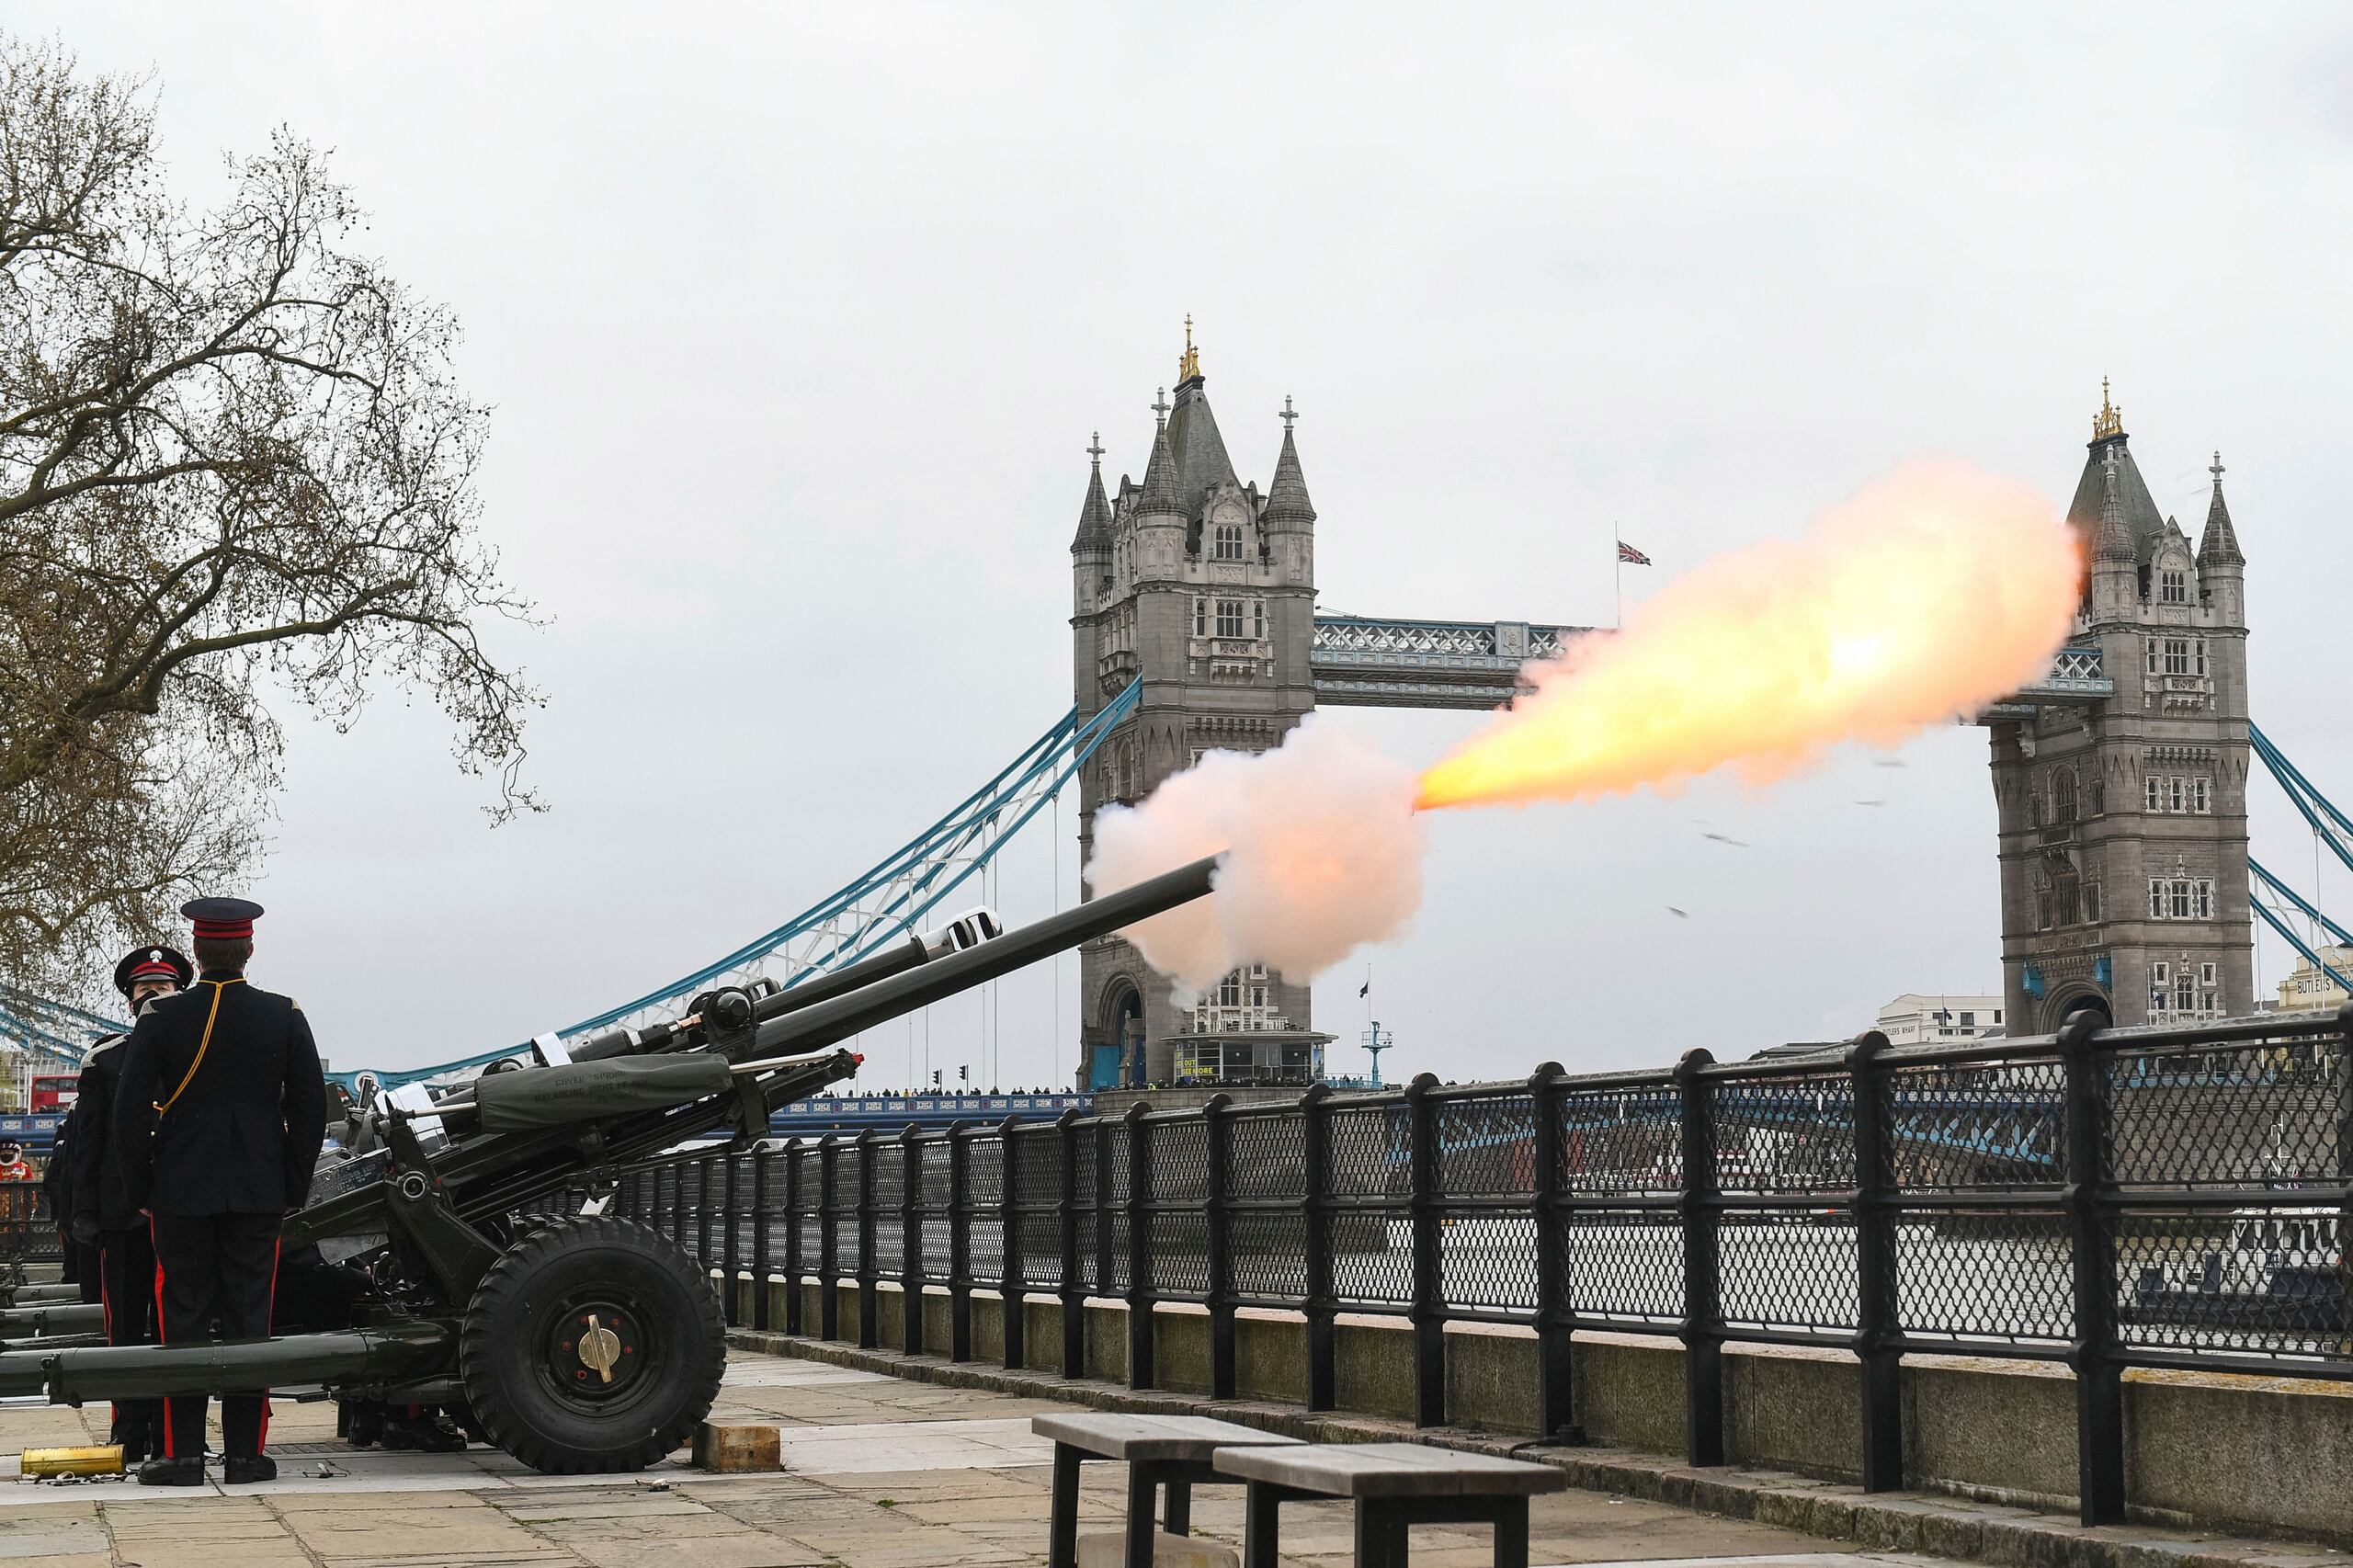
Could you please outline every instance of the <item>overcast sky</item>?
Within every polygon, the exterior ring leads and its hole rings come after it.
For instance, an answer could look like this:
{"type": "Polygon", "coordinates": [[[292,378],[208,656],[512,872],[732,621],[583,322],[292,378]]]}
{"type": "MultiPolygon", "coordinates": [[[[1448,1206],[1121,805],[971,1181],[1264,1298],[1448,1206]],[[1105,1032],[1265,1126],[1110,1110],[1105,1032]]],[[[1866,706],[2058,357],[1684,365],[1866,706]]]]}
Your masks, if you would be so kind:
{"type": "MultiPolygon", "coordinates": [[[[2353,28],[2336,7],[1916,7],[819,6],[8,4],[7,26],[58,35],[93,68],[156,74],[165,149],[188,196],[214,192],[222,152],[258,150],[280,122],[324,146],[373,218],[366,246],[463,319],[462,379],[496,407],[483,488],[487,534],[552,624],[498,641],[548,694],[529,772],[553,809],[494,831],[434,712],[381,700],[349,735],[296,724],[254,976],[300,997],[335,1065],[419,1063],[522,1040],[669,980],[779,922],[927,824],[1069,707],[1069,542],[1097,427],[1110,474],[1144,468],[1154,398],[1194,315],[1210,398],[1245,479],[1270,473],[1286,393],[1316,507],[1322,603],[1362,613],[1607,622],[1612,523],[1658,563],[1626,574],[1631,597],[1716,551],[1787,531],[1907,456],[1949,451],[2066,497],[2108,374],[2153,491],[2196,534],[2216,447],[2248,564],[2256,715],[2314,778],[2353,794],[2342,657],[2353,28]]],[[[1368,955],[1394,1074],[1518,1075],[1546,1057],[1583,1069],[1853,1033],[1896,994],[1998,987],[1994,816],[1983,731],[1955,728],[1756,796],[1707,784],[1680,798],[1442,816],[1415,933],[1368,955]]],[[[1074,960],[932,1012],[932,1063],[977,1062],[988,1013],[1006,1084],[1066,1080],[1075,1062],[1074,960]]],[[[1072,803],[1007,853],[997,901],[1018,921],[1074,897],[1072,803]]],[[[1339,720],[1418,764],[1472,729],[1476,716],[1339,710],[1339,720]]],[[[1337,1071],[1360,1065],[1362,962],[1316,988],[1337,1071]]],[[[2310,836],[2256,784],[2256,855],[2309,868],[2310,836]]],[[[868,1036],[867,1084],[897,1084],[923,1051],[923,1021],[868,1036]]],[[[2287,967],[2267,939],[2258,983],[2287,967]]]]}

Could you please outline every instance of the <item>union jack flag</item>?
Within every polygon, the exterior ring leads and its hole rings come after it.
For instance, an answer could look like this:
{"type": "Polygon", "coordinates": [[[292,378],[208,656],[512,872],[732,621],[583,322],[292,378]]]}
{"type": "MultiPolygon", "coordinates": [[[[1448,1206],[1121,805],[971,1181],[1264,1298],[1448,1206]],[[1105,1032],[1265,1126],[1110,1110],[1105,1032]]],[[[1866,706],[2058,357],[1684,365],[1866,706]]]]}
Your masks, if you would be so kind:
{"type": "Polygon", "coordinates": [[[1650,558],[1633,546],[1620,540],[1617,543],[1617,560],[1621,562],[1646,566],[1653,563],[1650,558]]]}

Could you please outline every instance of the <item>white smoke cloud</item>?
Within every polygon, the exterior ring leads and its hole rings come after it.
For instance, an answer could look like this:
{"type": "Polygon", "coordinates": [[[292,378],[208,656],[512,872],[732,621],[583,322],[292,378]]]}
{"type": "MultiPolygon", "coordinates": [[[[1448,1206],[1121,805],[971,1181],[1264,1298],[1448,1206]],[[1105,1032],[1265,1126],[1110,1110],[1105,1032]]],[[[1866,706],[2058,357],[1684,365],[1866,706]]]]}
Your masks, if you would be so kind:
{"type": "Polygon", "coordinates": [[[1170,778],[1138,807],[1106,807],[1096,817],[1094,851],[1085,876],[1098,896],[1224,850],[1213,896],[1142,922],[1121,933],[1183,994],[1199,994],[1237,965],[1264,962],[1295,982],[1305,982],[1361,946],[1402,935],[1421,900],[1426,832],[1414,812],[1416,775],[1318,715],[1310,715],[1274,750],[1260,754],[1210,752],[1195,767],[1170,778]]]}

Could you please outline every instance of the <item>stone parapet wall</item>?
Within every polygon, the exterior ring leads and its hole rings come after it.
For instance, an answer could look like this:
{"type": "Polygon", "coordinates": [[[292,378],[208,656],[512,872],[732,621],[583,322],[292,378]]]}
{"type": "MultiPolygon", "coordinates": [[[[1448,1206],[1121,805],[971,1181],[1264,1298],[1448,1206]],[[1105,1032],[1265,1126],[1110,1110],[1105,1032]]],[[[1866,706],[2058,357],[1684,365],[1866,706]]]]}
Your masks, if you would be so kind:
{"type": "MultiPolygon", "coordinates": [[[[2290,1378],[2141,1370],[2125,1374],[2127,1508],[2140,1521],[2182,1528],[2248,1531],[2353,1546],[2353,1386],[2290,1378]]],[[[2075,1381],[2059,1366],[1956,1356],[1915,1356],[1902,1369],[1906,1484],[1986,1502],[2072,1511],[2075,1468],[2075,1381]]],[[[1849,1483],[1860,1474],[1859,1367],[1850,1357],[1820,1349],[1729,1345],[1722,1358],[1728,1462],[1849,1483]]],[[[1673,1338],[1582,1333],[1574,1341],[1574,1411],[1585,1442],[1603,1448],[1676,1456],[1685,1442],[1684,1352],[1673,1338]]],[[[1537,1340],[1514,1328],[1457,1324],[1447,1332],[1448,1408],[1453,1427],[1518,1437],[1536,1435],[1537,1340]]],[[[1341,1317],[1335,1331],[1338,1406],[1342,1412],[1410,1422],[1414,1408],[1411,1328],[1398,1320],[1341,1317]]],[[[1305,1399],[1305,1321],[1294,1313],[1245,1310],[1235,1319],[1237,1398],[1293,1406],[1305,1399]]],[[[1155,1385],[1165,1392],[1205,1396],[1210,1392],[1208,1314],[1199,1309],[1165,1305],[1154,1316],[1155,1385]]],[[[1126,1380],[1127,1312],[1120,1303],[1090,1300],[1086,1309],[1087,1376],[1115,1389],[1126,1380]]],[[[1050,1297],[1026,1302],[1025,1360],[1031,1372],[1059,1370],[1062,1306],[1050,1297]]],[[[1003,1307],[994,1293],[971,1295],[972,1369],[1002,1368],[1003,1307]]],[[[877,1290],[875,1344],[895,1349],[904,1344],[902,1293],[887,1284],[877,1290]]],[[[926,1355],[949,1354],[949,1296],[935,1290],[923,1301],[926,1355]]],[[[858,1290],[839,1286],[840,1340],[859,1341],[858,1290]]],[[[821,1286],[802,1283],[802,1323],[815,1326],[821,1286]]],[[[771,1281],[767,1322],[782,1324],[784,1283],[771,1281]]],[[[736,1283],[738,1316],[754,1322],[751,1280],[736,1283]]]]}

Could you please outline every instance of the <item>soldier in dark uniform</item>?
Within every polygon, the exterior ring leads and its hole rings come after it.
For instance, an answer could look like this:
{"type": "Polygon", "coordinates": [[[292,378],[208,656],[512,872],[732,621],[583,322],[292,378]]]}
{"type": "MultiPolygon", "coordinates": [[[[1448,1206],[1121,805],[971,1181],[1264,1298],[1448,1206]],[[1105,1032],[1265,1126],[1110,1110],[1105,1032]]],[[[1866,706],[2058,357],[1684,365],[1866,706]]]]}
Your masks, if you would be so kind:
{"type": "MultiPolygon", "coordinates": [[[[252,987],[244,979],[257,903],[210,897],[183,906],[195,926],[194,954],[200,977],[188,992],[148,1004],[124,1049],[112,1120],[130,1199],[151,1215],[161,1335],[165,1345],[204,1340],[216,1326],[224,1340],[259,1339],[268,1335],[280,1230],[286,1213],[304,1203],[324,1133],[326,1096],[322,1064],[306,1018],[292,999],[252,987]]],[[[204,1395],[165,1397],[164,1455],[142,1466],[142,1484],[194,1485],[203,1482],[204,1395]]],[[[274,1479],[276,1464],[262,1453],[267,1421],[267,1390],[222,1396],[225,1482],[238,1483],[274,1479]]]]}
{"type": "MultiPolygon", "coordinates": [[[[156,1343],[154,1258],[147,1219],[131,1199],[112,1131],[125,1036],[113,1035],[97,1042],[85,1060],[66,1135],[71,1175],[71,1224],[74,1241],[94,1249],[109,1345],[141,1345],[156,1343]]],[[[136,949],[115,966],[114,982],[137,1016],[153,999],[184,992],[195,973],[187,957],[166,946],[136,949]]],[[[111,1439],[122,1445],[127,1465],[163,1451],[161,1402],[150,1399],[115,1401],[111,1439]]]]}
{"type": "Polygon", "coordinates": [[[42,1177],[43,1197],[62,1249],[59,1282],[76,1286],[85,1305],[103,1302],[97,1247],[81,1244],[74,1238],[71,1162],[71,1142],[78,1100],[58,1119],[42,1177]]]}

